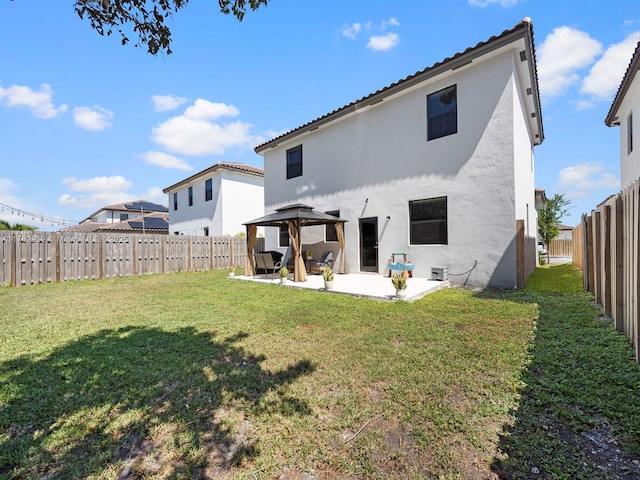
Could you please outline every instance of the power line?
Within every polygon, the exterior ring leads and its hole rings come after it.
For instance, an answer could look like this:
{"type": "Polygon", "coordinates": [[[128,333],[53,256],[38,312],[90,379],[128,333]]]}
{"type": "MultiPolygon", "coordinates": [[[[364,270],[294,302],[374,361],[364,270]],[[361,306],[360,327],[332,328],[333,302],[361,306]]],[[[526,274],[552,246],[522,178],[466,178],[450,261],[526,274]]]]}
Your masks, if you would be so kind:
{"type": "Polygon", "coordinates": [[[75,225],[79,223],[78,221],[63,219],[58,217],[54,217],[37,213],[28,212],[23,210],[6,204],[0,203],[0,212],[9,212],[13,215],[21,216],[25,218],[31,217],[32,221],[38,221],[44,223],[51,223],[51,226],[68,226],[75,225]]]}

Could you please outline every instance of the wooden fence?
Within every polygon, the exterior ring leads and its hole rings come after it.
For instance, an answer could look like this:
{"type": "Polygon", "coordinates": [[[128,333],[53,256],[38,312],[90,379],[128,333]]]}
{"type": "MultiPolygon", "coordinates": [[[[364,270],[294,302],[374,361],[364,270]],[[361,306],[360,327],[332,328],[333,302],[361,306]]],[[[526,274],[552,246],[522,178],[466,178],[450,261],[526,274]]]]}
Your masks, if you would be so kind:
{"type": "Polygon", "coordinates": [[[574,251],[574,262],[578,265],[577,259],[579,254],[584,280],[585,289],[594,294],[598,303],[603,307],[604,313],[612,318],[617,330],[625,333],[631,342],[635,351],[636,361],[640,361],[640,323],[638,307],[640,300],[640,181],[636,181],[617,195],[611,196],[588,215],[583,215],[579,226],[574,229],[573,238],[575,243],[582,243],[574,251]]]}
{"type": "Polygon", "coordinates": [[[572,239],[555,239],[549,243],[549,252],[550,256],[572,257],[573,253],[573,243],[572,239]]]}
{"type": "MultiPolygon", "coordinates": [[[[246,239],[233,237],[209,237],[100,233],[77,233],[0,231],[0,286],[15,286],[74,280],[97,279],[153,274],[209,270],[244,267],[246,258],[246,239]]],[[[264,239],[257,239],[256,250],[264,249],[264,239]]]]}

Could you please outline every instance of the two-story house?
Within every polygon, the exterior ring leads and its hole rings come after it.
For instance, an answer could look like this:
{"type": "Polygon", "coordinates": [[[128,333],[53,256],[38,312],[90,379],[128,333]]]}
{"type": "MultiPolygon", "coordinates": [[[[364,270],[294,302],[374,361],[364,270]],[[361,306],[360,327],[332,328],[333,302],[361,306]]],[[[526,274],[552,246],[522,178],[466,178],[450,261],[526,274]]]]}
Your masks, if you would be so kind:
{"type": "MultiPolygon", "coordinates": [[[[254,148],[264,159],[265,212],[299,202],[346,219],[345,248],[349,271],[384,273],[391,254],[404,252],[414,265],[413,275],[430,278],[434,266],[445,267],[451,283],[512,288],[537,265],[534,165],[533,147],[542,143],[544,138],[539,97],[532,23],[527,18],[513,28],[279,136],[254,148]]],[[[330,242],[336,240],[331,227],[307,227],[303,232],[303,243],[330,242]]],[[[275,227],[266,230],[266,250],[283,249],[286,238],[275,227]]]]}
{"type": "Polygon", "coordinates": [[[93,222],[102,223],[115,223],[128,220],[145,214],[168,213],[167,207],[156,203],[144,200],[138,200],[117,204],[109,205],[101,208],[80,222],[82,224],[93,222]]]}
{"type": "Polygon", "coordinates": [[[621,188],[627,187],[640,177],[640,138],[636,138],[634,143],[634,110],[637,114],[635,121],[635,128],[636,132],[640,123],[640,79],[637,74],[640,67],[640,41],[637,46],[605,120],[605,124],[610,127],[615,126],[620,126],[620,160],[621,188]]]}
{"type": "Polygon", "coordinates": [[[169,234],[208,236],[236,235],[245,231],[244,222],[264,214],[264,176],[261,168],[239,163],[220,162],[164,189],[164,193],[168,194],[169,208],[169,234]]]}

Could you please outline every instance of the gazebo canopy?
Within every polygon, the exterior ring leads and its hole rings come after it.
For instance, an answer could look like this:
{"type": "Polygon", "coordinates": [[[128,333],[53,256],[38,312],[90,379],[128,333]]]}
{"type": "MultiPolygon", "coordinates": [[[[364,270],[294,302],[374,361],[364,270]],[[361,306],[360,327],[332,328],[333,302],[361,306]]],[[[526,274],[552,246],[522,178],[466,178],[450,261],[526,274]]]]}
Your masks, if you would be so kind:
{"type": "Polygon", "coordinates": [[[316,211],[310,206],[302,204],[294,204],[277,209],[274,213],[244,223],[247,229],[247,262],[245,268],[245,275],[253,275],[255,271],[253,256],[253,249],[255,244],[256,230],[258,226],[270,226],[275,227],[288,226],[290,241],[293,250],[294,266],[294,281],[306,281],[306,272],[302,255],[302,243],[300,233],[301,227],[306,226],[333,224],[336,226],[336,232],[341,251],[340,262],[338,268],[338,273],[349,273],[344,252],[345,245],[344,238],[344,224],[346,220],[331,215],[316,211]]]}
{"type": "Polygon", "coordinates": [[[278,227],[282,225],[288,225],[289,221],[298,221],[300,226],[320,225],[342,223],[346,222],[346,220],[327,214],[315,210],[310,206],[298,203],[276,209],[275,212],[243,224],[247,226],[251,225],[260,226],[273,226],[278,227]]]}

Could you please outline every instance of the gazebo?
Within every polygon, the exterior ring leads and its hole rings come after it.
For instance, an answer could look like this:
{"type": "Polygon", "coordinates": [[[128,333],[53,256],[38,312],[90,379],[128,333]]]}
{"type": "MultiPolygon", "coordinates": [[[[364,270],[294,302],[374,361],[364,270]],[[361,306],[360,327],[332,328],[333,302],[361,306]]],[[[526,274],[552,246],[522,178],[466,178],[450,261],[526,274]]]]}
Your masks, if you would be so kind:
{"type": "Polygon", "coordinates": [[[341,274],[348,273],[345,251],[344,230],[344,224],[346,220],[314,210],[311,206],[301,204],[294,204],[275,209],[275,212],[260,218],[244,223],[247,231],[247,259],[245,267],[245,275],[252,277],[255,273],[255,269],[253,251],[255,247],[256,234],[258,226],[269,226],[276,227],[287,226],[289,234],[294,264],[294,282],[304,282],[306,278],[306,272],[304,260],[302,253],[302,242],[300,233],[301,227],[319,225],[334,224],[341,255],[337,271],[341,274]]]}

